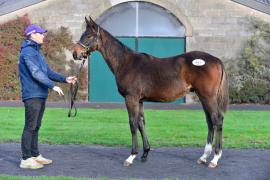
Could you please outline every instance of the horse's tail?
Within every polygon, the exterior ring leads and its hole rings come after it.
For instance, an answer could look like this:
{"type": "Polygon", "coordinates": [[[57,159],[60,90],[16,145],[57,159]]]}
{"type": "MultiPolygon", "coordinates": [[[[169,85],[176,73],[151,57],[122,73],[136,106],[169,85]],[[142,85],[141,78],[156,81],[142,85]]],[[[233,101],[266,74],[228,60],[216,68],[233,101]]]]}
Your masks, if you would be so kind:
{"type": "Polygon", "coordinates": [[[218,104],[218,108],[219,114],[220,112],[222,116],[224,115],[227,109],[228,104],[229,100],[229,88],[228,77],[225,71],[224,65],[223,65],[221,61],[222,71],[221,80],[219,89],[217,97],[218,104]]]}

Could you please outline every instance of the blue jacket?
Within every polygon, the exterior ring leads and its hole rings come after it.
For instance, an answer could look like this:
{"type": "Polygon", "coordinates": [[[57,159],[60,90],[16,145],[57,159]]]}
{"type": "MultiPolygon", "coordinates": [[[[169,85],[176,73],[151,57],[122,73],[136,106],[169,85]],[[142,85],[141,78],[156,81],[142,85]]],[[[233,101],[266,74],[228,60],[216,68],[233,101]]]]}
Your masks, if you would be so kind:
{"type": "Polygon", "coordinates": [[[18,65],[19,67],[19,74],[21,85],[22,99],[23,101],[30,98],[48,98],[48,88],[52,89],[55,85],[53,81],[62,82],[66,82],[66,77],[51,70],[49,66],[47,65],[44,57],[40,50],[41,45],[31,40],[27,39],[22,42],[18,65]]]}

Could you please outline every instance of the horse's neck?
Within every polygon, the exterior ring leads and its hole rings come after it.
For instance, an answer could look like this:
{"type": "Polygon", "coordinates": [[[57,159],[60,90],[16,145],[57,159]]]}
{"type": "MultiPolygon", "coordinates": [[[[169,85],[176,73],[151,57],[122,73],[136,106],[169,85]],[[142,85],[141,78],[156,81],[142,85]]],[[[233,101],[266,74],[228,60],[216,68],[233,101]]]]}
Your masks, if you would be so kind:
{"type": "Polygon", "coordinates": [[[104,30],[101,30],[100,35],[101,45],[98,49],[101,53],[103,56],[103,57],[113,73],[116,74],[118,70],[118,68],[126,62],[126,58],[129,53],[132,53],[132,50],[128,48],[128,47],[124,45],[118,40],[114,37],[104,30]]]}

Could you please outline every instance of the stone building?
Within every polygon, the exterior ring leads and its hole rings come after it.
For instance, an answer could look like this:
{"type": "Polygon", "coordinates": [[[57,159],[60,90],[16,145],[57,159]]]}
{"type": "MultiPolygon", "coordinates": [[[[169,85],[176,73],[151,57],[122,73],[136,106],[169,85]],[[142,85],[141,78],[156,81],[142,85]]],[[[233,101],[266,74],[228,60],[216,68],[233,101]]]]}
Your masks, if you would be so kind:
{"type": "MultiPolygon", "coordinates": [[[[52,30],[61,26],[68,27],[72,33],[74,41],[77,41],[84,29],[83,25],[85,16],[90,16],[99,24],[120,40],[132,48],[137,51],[149,53],[159,57],[170,56],[194,50],[199,50],[207,52],[223,60],[235,58],[238,56],[244,42],[251,36],[250,25],[250,17],[254,17],[270,23],[270,0],[171,0],[146,0],[142,1],[114,0],[23,0],[0,0],[0,23],[23,15],[27,13],[33,23],[45,23],[47,28],[52,30]]],[[[117,102],[122,100],[118,95],[112,75],[106,66],[98,61],[93,62],[90,66],[89,75],[89,100],[93,102],[117,102]]],[[[94,54],[92,59],[103,59],[99,54],[94,54]]]]}

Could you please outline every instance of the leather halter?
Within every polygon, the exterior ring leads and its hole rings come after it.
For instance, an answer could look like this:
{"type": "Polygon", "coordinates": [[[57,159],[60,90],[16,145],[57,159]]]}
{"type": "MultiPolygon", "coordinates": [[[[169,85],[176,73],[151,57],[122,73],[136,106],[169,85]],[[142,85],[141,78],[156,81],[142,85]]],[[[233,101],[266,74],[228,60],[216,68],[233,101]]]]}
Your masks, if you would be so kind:
{"type": "MultiPolygon", "coordinates": [[[[86,52],[89,52],[91,47],[90,48],[90,44],[88,45],[86,45],[79,41],[78,44],[82,46],[84,49],[85,47],[86,52]]],[[[98,30],[96,35],[95,38],[96,44],[98,40],[98,39],[100,36],[100,29],[98,25],[98,30]]]]}

